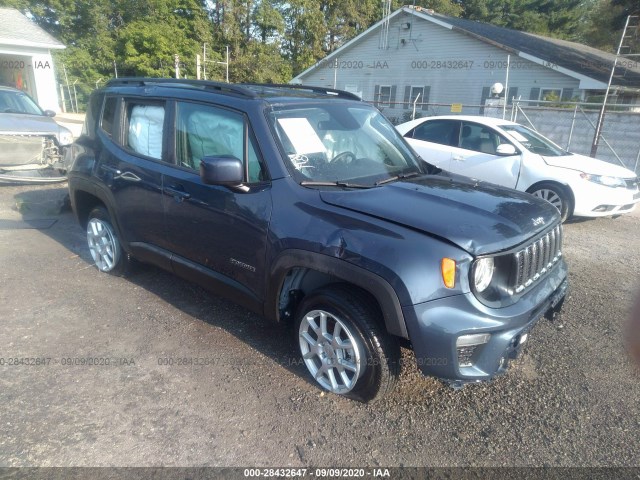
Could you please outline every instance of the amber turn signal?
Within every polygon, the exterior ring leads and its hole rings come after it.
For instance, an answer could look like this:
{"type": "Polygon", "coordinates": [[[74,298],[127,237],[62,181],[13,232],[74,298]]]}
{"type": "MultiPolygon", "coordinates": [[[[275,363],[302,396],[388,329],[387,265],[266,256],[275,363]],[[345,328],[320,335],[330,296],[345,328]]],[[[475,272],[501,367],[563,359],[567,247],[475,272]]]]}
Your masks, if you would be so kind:
{"type": "Polygon", "coordinates": [[[443,258],[441,264],[441,271],[444,284],[446,287],[451,289],[455,287],[455,279],[456,265],[455,260],[448,258],[443,258]]]}

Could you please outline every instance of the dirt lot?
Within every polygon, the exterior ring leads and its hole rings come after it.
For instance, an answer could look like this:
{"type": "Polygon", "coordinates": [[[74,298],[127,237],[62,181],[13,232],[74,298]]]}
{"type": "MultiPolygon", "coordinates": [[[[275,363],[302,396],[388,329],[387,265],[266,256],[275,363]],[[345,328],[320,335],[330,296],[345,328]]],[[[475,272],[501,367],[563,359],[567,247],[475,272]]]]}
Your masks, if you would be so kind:
{"type": "Polygon", "coordinates": [[[385,402],[367,406],[323,393],[308,381],[302,366],[297,365],[285,331],[230,303],[155,268],[143,267],[130,279],[110,277],[92,267],[82,231],[69,212],[58,213],[63,187],[0,187],[0,364],[0,466],[448,466],[468,465],[483,466],[640,466],[640,375],[623,350],[624,323],[640,282],[640,214],[570,223],[565,228],[565,253],[570,269],[571,290],[562,317],[554,323],[544,321],[536,327],[523,356],[506,375],[492,383],[454,391],[435,380],[419,376],[408,352],[399,387],[385,402]],[[204,358],[209,366],[160,365],[177,358],[204,358]],[[8,365],[12,358],[45,359],[43,365],[8,365]],[[99,365],[74,364],[93,358],[99,365]]]}

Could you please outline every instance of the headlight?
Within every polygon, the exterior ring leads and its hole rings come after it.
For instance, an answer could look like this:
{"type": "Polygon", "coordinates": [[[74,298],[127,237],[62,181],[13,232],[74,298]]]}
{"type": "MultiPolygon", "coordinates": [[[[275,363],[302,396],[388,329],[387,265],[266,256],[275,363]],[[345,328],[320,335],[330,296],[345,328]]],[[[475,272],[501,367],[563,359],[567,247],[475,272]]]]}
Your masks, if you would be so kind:
{"type": "Polygon", "coordinates": [[[71,132],[67,130],[61,130],[58,138],[60,146],[64,146],[72,144],[74,140],[71,132]]]}
{"type": "Polygon", "coordinates": [[[614,188],[619,187],[626,187],[626,183],[624,179],[617,177],[598,175],[594,175],[585,173],[581,173],[580,176],[584,179],[595,183],[614,188]]]}
{"type": "Polygon", "coordinates": [[[485,257],[487,258],[482,258],[476,261],[474,271],[474,284],[476,292],[480,293],[484,291],[490,284],[493,277],[494,267],[494,259],[491,257],[485,257]]]}

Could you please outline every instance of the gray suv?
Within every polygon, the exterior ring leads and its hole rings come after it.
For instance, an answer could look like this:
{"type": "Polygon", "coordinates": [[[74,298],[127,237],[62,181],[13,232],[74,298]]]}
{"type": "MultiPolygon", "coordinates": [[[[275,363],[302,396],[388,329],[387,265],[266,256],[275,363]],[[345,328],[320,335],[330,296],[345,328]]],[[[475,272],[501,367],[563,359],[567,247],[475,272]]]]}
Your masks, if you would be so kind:
{"type": "Polygon", "coordinates": [[[86,230],[89,249],[100,272],[126,274],[133,259],[154,264],[230,298],[269,319],[290,325],[299,353],[312,378],[323,389],[364,402],[380,398],[393,387],[400,370],[400,346],[414,349],[419,370],[456,386],[488,380],[505,371],[538,320],[559,310],[567,288],[567,270],[562,254],[562,229],[557,208],[532,196],[449,173],[422,162],[379,111],[345,91],[287,85],[233,85],[199,81],[133,78],[113,80],[92,95],[83,135],[74,143],[69,178],[70,201],[80,223],[86,230]]]}

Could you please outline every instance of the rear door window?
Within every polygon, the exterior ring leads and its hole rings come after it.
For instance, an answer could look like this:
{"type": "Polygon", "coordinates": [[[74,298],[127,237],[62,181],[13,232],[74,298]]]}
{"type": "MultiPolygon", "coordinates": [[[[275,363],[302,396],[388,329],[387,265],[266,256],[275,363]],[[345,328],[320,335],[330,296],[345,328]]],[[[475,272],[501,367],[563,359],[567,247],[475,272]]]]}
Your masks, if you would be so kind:
{"type": "Polygon", "coordinates": [[[415,139],[450,146],[457,146],[458,142],[459,122],[455,120],[434,120],[424,122],[413,130],[411,137],[415,139]]]}
{"type": "Polygon", "coordinates": [[[147,102],[126,101],[126,122],[124,134],[124,146],[136,153],[143,156],[162,160],[164,133],[165,107],[164,102],[147,102]]]}

